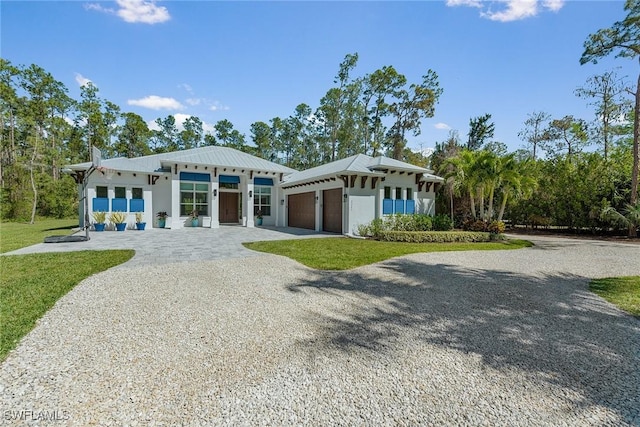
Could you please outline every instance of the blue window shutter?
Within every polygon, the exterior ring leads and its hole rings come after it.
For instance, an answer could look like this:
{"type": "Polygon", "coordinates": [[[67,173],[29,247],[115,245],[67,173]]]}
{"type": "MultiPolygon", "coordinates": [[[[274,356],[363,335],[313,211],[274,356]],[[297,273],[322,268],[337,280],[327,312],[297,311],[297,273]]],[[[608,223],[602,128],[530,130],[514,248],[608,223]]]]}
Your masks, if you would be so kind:
{"type": "Polygon", "coordinates": [[[240,177],[238,176],[220,175],[219,178],[219,182],[222,183],[235,184],[239,184],[240,182],[240,177]]]}
{"type": "Polygon", "coordinates": [[[127,212],[127,199],[125,198],[116,198],[112,199],[112,207],[111,211],[114,212],[118,211],[123,212],[127,212]]]}
{"type": "Polygon", "coordinates": [[[393,214],[393,200],[391,199],[383,199],[383,215],[393,214]]]}
{"type": "Polygon", "coordinates": [[[206,182],[210,182],[210,174],[201,173],[185,172],[180,172],[180,180],[189,181],[206,182]]]}
{"type": "Polygon", "coordinates": [[[415,201],[413,200],[406,200],[406,211],[405,209],[406,214],[415,214],[415,201]]]}
{"type": "Polygon", "coordinates": [[[130,202],[130,207],[129,211],[132,212],[144,212],[144,199],[131,199],[130,202]]]}
{"type": "Polygon", "coordinates": [[[273,186],[273,179],[271,178],[254,178],[254,185],[267,186],[273,186]]]}
{"type": "Polygon", "coordinates": [[[95,212],[99,211],[108,212],[109,210],[109,199],[107,198],[93,198],[92,211],[95,212]]]}
{"type": "Polygon", "coordinates": [[[400,199],[396,199],[395,201],[394,208],[394,213],[403,214],[404,212],[404,200],[400,199]]]}

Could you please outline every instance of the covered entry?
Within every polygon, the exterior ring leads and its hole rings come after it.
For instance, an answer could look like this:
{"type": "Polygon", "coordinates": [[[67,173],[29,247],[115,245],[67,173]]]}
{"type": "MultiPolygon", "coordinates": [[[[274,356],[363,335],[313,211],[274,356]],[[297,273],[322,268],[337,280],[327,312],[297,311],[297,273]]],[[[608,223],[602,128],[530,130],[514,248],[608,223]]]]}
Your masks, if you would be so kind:
{"type": "Polygon", "coordinates": [[[323,226],[323,231],[338,233],[342,234],[343,214],[342,216],[343,201],[342,188],[335,188],[337,189],[323,190],[323,208],[322,212],[323,226]]]}
{"type": "Polygon", "coordinates": [[[288,196],[288,226],[293,227],[309,229],[315,230],[315,192],[306,192],[308,193],[293,194],[288,196]]]}

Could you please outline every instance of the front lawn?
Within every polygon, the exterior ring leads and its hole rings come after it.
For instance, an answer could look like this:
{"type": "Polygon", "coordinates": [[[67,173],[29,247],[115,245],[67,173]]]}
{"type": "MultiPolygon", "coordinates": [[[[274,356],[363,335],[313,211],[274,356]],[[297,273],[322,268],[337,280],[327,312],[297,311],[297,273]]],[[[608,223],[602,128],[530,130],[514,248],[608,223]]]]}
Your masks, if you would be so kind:
{"type": "Polygon", "coordinates": [[[479,250],[492,250],[515,249],[533,246],[530,242],[523,240],[512,240],[477,243],[406,243],[344,238],[313,238],[309,239],[251,242],[243,245],[249,249],[286,256],[312,268],[326,270],[345,270],[386,260],[395,257],[414,253],[433,252],[479,250]]]}
{"type": "Polygon", "coordinates": [[[4,256],[0,256],[0,361],[4,360],[8,352],[14,348],[22,337],[32,330],[39,318],[55,304],[57,300],[63,296],[85,278],[129,260],[134,254],[134,250],[111,250],[107,251],[91,251],[4,256]]]}
{"type": "Polygon", "coordinates": [[[635,316],[640,317],[640,276],[631,276],[627,277],[607,278],[593,280],[590,284],[590,290],[595,293],[624,310],[635,316]]]}
{"type": "Polygon", "coordinates": [[[78,227],[78,219],[48,219],[39,219],[33,224],[14,222],[4,222],[0,223],[0,253],[8,252],[38,243],[42,243],[45,237],[56,235],[68,235],[72,233],[74,227],[78,227]]]}

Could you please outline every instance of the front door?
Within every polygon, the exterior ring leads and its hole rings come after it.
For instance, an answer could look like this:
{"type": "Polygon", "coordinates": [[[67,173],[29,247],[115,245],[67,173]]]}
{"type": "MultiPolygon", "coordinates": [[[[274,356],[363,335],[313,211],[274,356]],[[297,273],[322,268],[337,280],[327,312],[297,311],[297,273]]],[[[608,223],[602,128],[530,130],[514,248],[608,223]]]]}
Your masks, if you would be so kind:
{"type": "Polygon", "coordinates": [[[220,192],[219,211],[219,219],[220,223],[238,223],[238,193],[230,192],[220,192]]]}

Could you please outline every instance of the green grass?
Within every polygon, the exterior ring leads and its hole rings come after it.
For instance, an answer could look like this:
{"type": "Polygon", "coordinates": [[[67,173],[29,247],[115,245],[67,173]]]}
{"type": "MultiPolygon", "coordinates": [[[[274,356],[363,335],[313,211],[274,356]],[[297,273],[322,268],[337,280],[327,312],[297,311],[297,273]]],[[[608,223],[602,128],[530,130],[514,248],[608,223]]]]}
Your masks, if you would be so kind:
{"type": "Polygon", "coordinates": [[[533,246],[530,242],[523,240],[512,240],[482,243],[410,243],[390,242],[345,238],[314,238],[295,240],[267,241],[245,243],[244,246],[253,250],[286,256],[312,268],[324,270],[345,270],[386,260],[395,257],[414,253],[454,251],[515,249],[533,246]]]}
{"type": "Polygon", "coordinates": [[[8,352],[15,347],[21,338],[33,329],[37,320],[55,304],[57,300],[67,293],[83,279],[129,260],[134,254],[134,250],[110,250],[108,251],[91,251],[36,254],[9,256],[0,256],[0,361],[4,360],[8,352]]]}
{"type": "Polygon", "coordinates": [[[22,223],[16,222],[4,222],[0,223],[0,253],[8,252],[38,243],[42,243],[45,237],[55,235],[68,235],[72,233],[72,227],[78,227],[78,219],[38,219],[35,224],[22,223]]]}
{"type": "Polygon", "coordinates": [[[637,317],[640,317],[640,276],[631,276],[627,277],[607,278],[593,280],[590,284],[590,290],[617,306],[621,309],[637,317]]]}

